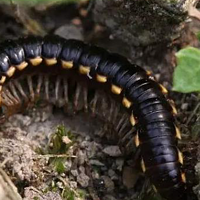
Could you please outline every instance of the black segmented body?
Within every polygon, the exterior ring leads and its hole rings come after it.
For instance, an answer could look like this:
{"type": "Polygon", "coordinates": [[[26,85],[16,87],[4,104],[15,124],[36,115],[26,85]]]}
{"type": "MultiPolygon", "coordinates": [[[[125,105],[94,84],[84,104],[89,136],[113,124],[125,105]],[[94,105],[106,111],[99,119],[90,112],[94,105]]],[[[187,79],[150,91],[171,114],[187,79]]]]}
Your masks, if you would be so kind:
{"type": "MultiPolygon", "coordinates": [[[[120,100],[127,110],[130,115],[130,121],[133,126],[136,124],[138,131],[135,142],[140,146],[144,171],[150,179],[152,183],[161,196],[167,199],[180,200],[186,199],[184,174],[181,169],[182,165],[182,158],[177,146],[177,140],[180,136],[177,128],[174,124],[174,119],[173,115],[174,107],[170,105],[164,94],[165,89],[151,78],[148,73],[140,67],[130,63],[127,59],[117,54],[112,54],[101,48],[84,44],[83,42],[74,40],[66,40],[57,36],[48,36],[44,38],[29,37],[13,41],[6,41],[0,45],[0,78],[1,90],[5,83],[17,72],[20,74],[23,69],[31,68],[34,72],[35,66],[45,61],[47,65],[60,65],[63,70],[70,71],[86,75],[88,80],[95,80],[101,84],[110,87],[111,93],[114,93],[115,97],[120,100]]],[[[47,66],[46,73],[51,73],[51,66],[47,66]]]]}

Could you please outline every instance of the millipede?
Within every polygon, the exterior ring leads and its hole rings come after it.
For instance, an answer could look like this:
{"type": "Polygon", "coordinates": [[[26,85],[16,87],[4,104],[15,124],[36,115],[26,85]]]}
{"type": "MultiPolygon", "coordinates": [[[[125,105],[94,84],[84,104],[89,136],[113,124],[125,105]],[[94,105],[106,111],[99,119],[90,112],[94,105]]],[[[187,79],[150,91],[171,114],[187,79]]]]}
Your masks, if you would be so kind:
{"type": "Polygon", "coordinates": [[[83,100],[82,105],[86,111],[90,109],[92,113],[95,113],[97,103],[104,105],[101,101],[107,101],[102,96],[101,90],[109,95],[113,101],[119,103],[123,109],[124,113],[120,115],[120,110],[113,105],[110,109],[114,112],[116,117],[115,121],[118,134],[126,144],[134,144],[141,152],[141,166],[143,171],[150,180],[155,191],[159,193],[163,198],[167,199],[182,200],[186,199],[186,181],[185,174],[183,170],[183,156],[177,146],[177,142],[182,138],[179,130],[175,123],[175,116],[177,112],[174,105],[167,97],[167,91],[161,84],[157,83],[149,72],[138,66],[130,62],[124,57],[118,54],[111,53],[104,49],[99,47],[86,44],[81,41],[71,39],[67,40],[61,37],[54,35],[48,35],[43,38],[33,36],[5,41],[0,44],[0,81],[1,103],[1,121],[2,123],[10,116],[24,109],[37,100],[42,99],[58,107],[65,109],[73,97],[73,105],[75,110],[78,111],[80,95],[83,100]],[[124,137],[123,131],[127,133],[124,137]]]}

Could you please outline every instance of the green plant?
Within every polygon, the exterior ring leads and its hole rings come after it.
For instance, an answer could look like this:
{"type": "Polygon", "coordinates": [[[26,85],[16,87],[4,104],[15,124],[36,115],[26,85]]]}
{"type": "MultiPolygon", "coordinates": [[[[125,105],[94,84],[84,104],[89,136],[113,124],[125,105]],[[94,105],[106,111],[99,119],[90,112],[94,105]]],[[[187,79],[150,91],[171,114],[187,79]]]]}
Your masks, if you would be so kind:
{"type": "Polygon", "coordinates": [[[195,92],[200,92],[200,78],[199,80],[200,74],[200,50],[196,48],[192,47],[188,47],[183,49],[181,49],[177,54],[176,52],[177,62],[177,66],[174,72],[173,79],[173,90],[176,91],[184,93],[195,92]]]}

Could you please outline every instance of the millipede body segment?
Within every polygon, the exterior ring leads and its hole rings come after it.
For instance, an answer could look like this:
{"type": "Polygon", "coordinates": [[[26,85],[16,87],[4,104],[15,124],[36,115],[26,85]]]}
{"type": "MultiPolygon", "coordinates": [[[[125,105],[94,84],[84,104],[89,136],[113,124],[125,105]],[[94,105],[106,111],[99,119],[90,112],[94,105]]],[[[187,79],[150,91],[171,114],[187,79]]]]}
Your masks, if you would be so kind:
{"type": "MultiPolygon", "coordinates": [[[[30,36],[13,41],[7,41],[0,44],[0,86],[1,94],[2,116],[8,116],[16,112],[11,109],[13,102],[9,104],[10,94],[5,94],[4,89],[5,85],[23,75],[27,76],[31,74],[44,74],[50,76],[56,74],[62,76],[62,80],[59,79],[56,84],[63,84],[66,89],[65,77],[73,78],[78,75],[80,80],[86,80],[89,87],[99,87],[111,94],[114,99],[122,104],[129,116],[129,122],[131,127],[136,127],[137,133],[133,142],[141,149],[142,162],[142,169],[149,178],[155,189],[165,199],[181,200],[186,199],[185,188],[185,176],[181,169],[183,162],[182,155],[177,146],[177,140],[180,139],[180,133],[175,124],[174,115],[176,111],[173,105],[171,105],[165,96],[167,90],[161,85],[154,81],[147,71],[136,65],[130,63],[127,59],[120,55],[111,53],[99,47],[88,45],[80,41],[74,40],[66,40],[57,36],[47,36],[43,38],[30,36]]],[[[17,99],[23,98],[28,101],[36,95],[32,90],[32,85],[33,81],[28,80],[29,84],[30,96],[27,96],[22,90],[20,85],[16,82],[14,86],[11,83],[10,88],[17,87],[20,92],[17,95],[14,91],[12,95],[17,99]]],[[[36,94],[40,92],[42,81],[39,76],[37,83],[36,94]]],[[[66,100],[69,98],[65,89],[63,91],[66,100]]],[[[49,82],[46,81],[44,89],[48,87],[49,82]]],[[[59,100],[56,90],[55,92],[55,98],[59,100]]],[[[49,98],[48,91],[45,98],[49,98]]]]}

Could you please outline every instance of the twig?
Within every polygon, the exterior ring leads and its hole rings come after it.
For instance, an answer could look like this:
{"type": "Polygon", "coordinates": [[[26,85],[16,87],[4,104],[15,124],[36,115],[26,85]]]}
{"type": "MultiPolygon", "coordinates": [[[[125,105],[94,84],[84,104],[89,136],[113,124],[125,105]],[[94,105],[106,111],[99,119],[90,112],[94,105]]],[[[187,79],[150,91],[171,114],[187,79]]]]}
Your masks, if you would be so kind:
{"type": "Polygon", "coordinates": [[[3,189],[5,193],[6,197],[8,197],[9,200],[22,200],[22,198],[18,192],[17,193],[17,189],[10,179],[8,175],[4,172],[2,168],[0,168],[0,185],[3,189]]]}
{"type": "Polygon", "coordinates": [[[45,155],[36,155],[37,158],[75,158],[78,156],[72,155],[62,154],[56,155],[58,154],[47,154],[45,155]]]}
{"type": "Polygon", "coordinates": [[[188,118],[187,122],[186,123],[187,126],[190,122],[192,118],[193,118],[200,106],[200,101],[196,106],[192,113],[191,114],[188,118]]]}
{"type": "Polygon", "coordinates": [[[197,19],[200,20],[200,11],[196,8],[192,6],[189,6],[188,14],[189,16],[197,19]]]}

